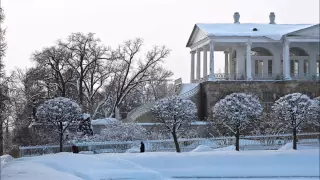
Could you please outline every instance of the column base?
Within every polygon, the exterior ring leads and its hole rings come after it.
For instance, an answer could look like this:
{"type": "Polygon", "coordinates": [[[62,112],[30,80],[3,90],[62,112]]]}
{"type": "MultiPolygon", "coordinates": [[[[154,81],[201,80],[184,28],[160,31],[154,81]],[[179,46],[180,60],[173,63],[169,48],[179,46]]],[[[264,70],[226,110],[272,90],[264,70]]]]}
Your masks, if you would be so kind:
{"type": "Polygon", "coordinates": [[[284,77],[284,80],[291,80],[293,79],[289,76],[290,77],[284,77]]]}
{"type": "Polygon", "coordinates": [[[247,77],[247,81],[252,81],[254,79],[251,77],[247,77]]]}

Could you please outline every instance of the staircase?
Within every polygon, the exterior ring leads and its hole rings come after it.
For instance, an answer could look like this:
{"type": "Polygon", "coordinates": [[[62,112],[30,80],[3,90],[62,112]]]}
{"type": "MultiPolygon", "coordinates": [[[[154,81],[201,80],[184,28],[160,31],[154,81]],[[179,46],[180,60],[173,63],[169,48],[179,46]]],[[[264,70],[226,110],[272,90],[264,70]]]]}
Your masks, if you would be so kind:
{"type": "MultiPolygon", "coordinates": [[[[130,122],[135,121],[140,117],[151,111],[151,108],[154,106],[155,102],[156,101],[153,101],[140,106],[134,109],[127,114],[126,122],[127,120],[127,122],[130,121],[130,122]]],[[[181,84],[181,86],[180,93],[177,95],[184,99],[190,99],[197,94],[200,90],[200,84],[198,83],[195,83],[191,84],[181,84]]]]}

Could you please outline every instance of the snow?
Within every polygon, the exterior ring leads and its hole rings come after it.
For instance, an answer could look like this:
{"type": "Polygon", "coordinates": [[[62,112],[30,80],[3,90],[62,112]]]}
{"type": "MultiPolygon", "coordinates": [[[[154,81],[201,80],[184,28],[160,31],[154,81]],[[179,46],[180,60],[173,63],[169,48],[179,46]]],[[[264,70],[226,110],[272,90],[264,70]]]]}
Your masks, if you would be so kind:
{"type": "Polygon", "coordinates": [[[59,154],[39,156],[37,157],[21,158],[13,161],[2,169],[1,180],[44,180],[42,179],[51,180],[98,180],[117,179],[148,180],[152,179],[157,180],[162,180],[163,178],[160,174],[154,171],[120,158],[116,156],[103,156],[89,155],[66,153],[59,153],[59,154]]]}
{"type": "Polygon", "coordinates": [[[200,24],[196,24],[206,35],[211,36],[240,36],[261,37],[266,37],[275,40],[279,40],[285,35],[292,32],[303,29],[313,26],[312,24],[258,24],[252,23],[228,24],[224,23],[218,24],[206,24],[198,23],[200,24]],[[253,27],[258,29],[258,31],[253,31],[253,27]]]}
{"type": "MultiPolygon", "coordinates": [[[[296,176],[309,177],[303,180],[317,179],[320,175],[319,170],[319,148],[307,149],[303,149],[295,151],[281,150],[283,151],[230,151],[234,146],[224,148],[207,152],[202,152],[172,153],[164,152],[151,153],[147,152],[134,154],[130,153],[105,154],[91,155],[83,154],[61,153],[41,156],[16,159],[6,164],[1,170],[1,180],[18,180],[22,179],[27,180],[59,180],[63,179],[74,180],[99,180],[116,179],[163,180],[184,179],[199,179],[205,177],[211,177],[209,179],[218,179],[224,177],[230,179],[242,177],[244,179],[249,179],[248,177],[255,177],[250,179],[277,179],[277,177],[288,177],[280,179],[284,180],[295,179],[296,176]]],[[[203,145],[197,149],[204,149],[203,145]]]]}
{"type": "Polygon", "coordinates": [[[192,90],[198,86],[200,84],[196,83],[187,83],[189,84],[184,84],[180,85],[183,86],[181,88],[180,95],[181,95],[192,90]]]}
{"type": "Polygon", "coordinates": [[[114,123],[118,123],[120,121],[114,118],[103,118],[105,119],[101,119],[91,120],[91,125],[105,125],[114,123]]]}
{"type": "Polygon", "coordinates": [[[79,154],[94,154],[94,152],[92,151],[80,151],[79,154]]]}
{"type": "Polygon", "coordinates": [[[133,147],[129,149],[125,152],[128,153],[140,153],[140,148],[138,147],[133,147]]]}
{"type": "Polygon", "coordinates": [[[229,146],[221,148],[214,149],[214,151],[233,151],[237,148],[233,145],[229,146]]]}
{"type": "MultiPolygon", "coordinates": [[[[297,148],[299,150],[306,150],[310,149],[319,148],[318,144],[312,145],[299,145],[298,143],[297,148]]],[[[278,149],[279,151],[283,151],[290,150],[295,151],[297,150],[293,150],[293,143],[291,142],[289,143],[287,143],[283,146],[278,149]]]]}
{"type": "Polygon", "coordinates": [[[192,152],[204,152],[213,151],[213,149],[211,147],[203,145],[199,145],[198,147],[191,151],[192,152]]]}
{"type": "Polygon", "coordinates": [[[1,167],[5,164],[15,159],[11,156],[9,155],[3,155],[1,156],[0,157],[0,161],[1,167]]]}

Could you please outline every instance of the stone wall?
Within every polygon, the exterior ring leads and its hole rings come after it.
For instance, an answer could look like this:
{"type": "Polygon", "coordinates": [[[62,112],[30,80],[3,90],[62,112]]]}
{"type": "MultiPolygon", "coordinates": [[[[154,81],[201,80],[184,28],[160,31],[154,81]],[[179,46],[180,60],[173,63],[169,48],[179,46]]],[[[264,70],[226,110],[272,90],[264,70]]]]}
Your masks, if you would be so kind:
{"type": "Polygon", "coordinates": [[[201,84],[201,91],[200,95],[201,103],[197,105],[200,107],[199,116],[201,120],[212,119],[212,108],[219,100],[223,98],[227,95],[232,93],[237,92],[251,93],[257,95],[260,99],[262,103],[268,104],[272,104],[276,100],[284,95],[297,92],[305,94],[312,98],[320,96],[320,82],[292,81],[216,81],[214,82],[205,82],[201,84]]]}

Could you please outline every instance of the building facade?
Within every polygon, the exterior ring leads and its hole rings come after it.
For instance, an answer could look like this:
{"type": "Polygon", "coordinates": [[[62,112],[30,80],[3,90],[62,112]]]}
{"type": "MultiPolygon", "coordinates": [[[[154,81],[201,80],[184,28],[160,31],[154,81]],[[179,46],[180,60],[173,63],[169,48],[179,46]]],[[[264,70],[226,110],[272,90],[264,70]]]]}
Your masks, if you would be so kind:
{"type": "Polygon", "coordinates": [[[190,49],[191,59],[190,82],[193,83],[208,81],[223,80],[319,80],[320,69],[319,46],[319,24],[275,24],[275,13],[270,13],[269,18],[270,24],[256,24],[252,23],[246,24],[239,23],[240,13],[234,13],[234,23],[226,24],[195,24],[186,46],[190,49]],[[224,52],[225,56],[224,62],[225,64],[224,73],[214,73],[214,66],[215,58],[213,53],[217,51],[224,52]],[[209,66],[207,61],[209,58],[209,66]]]}

